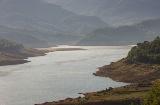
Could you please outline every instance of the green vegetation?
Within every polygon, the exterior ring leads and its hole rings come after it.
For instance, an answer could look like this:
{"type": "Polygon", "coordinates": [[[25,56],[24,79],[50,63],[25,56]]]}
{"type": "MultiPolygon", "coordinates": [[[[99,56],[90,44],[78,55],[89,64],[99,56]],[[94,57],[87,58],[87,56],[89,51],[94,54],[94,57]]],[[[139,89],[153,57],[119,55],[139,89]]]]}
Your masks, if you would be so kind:
{"type": "Polygon", "coordinates": [[[151,88],[149,93],[147,97],[143,102],[141,105],[160,105],[160,80],[159,80],[155,81],[155,82],[152,88],[151,88]]]}
{"type": "Polygon", "coordinates": [[[34,104],[37,105],[130,105],[130,103],[132,103],[136,105],[140,105],[141,104],[141,100],[143,100],[146,96],[149,90],[151,85],[150,83],[146,84],[144,83],[140,83],[142,84],[133,84],[121,87],[115,88],[111,88],[104,90],[96,92],[87,93],[83,94],[85,97],[72,98],[68,98],[64,100],[55,101],[41,104],[34,104]]]}
{"type": "MultiPolygon", "coordinates": [[[[145,101],[142,101],[141,105],[160,105],[160,79],[156,79],[158,80],[154,81],[153,85],[148,93],[148,94],[144,100],[145,101]]],[[[134,105],[132,102],[130,105],[134,105]]]]}
{"type": "Polygon", "coordinates": [[[5,39],[1,39],[0,37],[0,66],[9,65],[21,64],[29,62],[29,61],[23,59],[27,59],[28,57],[41,56],[46,55],[44,54],[48,51],[41,51],[34,49],[30,48],[26,48],[21,44],[17,44],[19,43],[13,42],[5,39]]]}
{"type": "Polygon", "coordinates": [[[23,48],[25,47],[21,44],[17,44],[19,43],[13,42],[5,39],[1,39],[0,37],[0,51],[4,51],[13,50],[18,50],[23,48]]]}
{"type": "Polygon", "coordinates": [[[136,62],[147,63],[151,63],[160,64],[160,38],[158,37],[156,38],[152,41],[151,42],[145,41],[142,43],[138,43],[137,46],[133,47],[129,53],[127,57],[127,61],[132,62],[130,63],[136,62]]]}

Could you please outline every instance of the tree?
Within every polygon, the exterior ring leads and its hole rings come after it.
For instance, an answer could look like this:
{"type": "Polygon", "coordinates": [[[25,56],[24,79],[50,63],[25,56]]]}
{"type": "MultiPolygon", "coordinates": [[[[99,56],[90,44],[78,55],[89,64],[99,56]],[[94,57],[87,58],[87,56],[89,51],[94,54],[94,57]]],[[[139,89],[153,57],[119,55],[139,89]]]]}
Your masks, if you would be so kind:
{"type": "Polygon", "coordinates": [[[17,44],[19,43],[13,42],[5,39],[1,39],[0,37],[0,50],[2,51],[6,50],[4,51],[11,50],[18,50],[23,48],[25,47],[21,44],[17,44]]]}
{"type": "Polygon", "coordinates": [[[134,47],[130,50],[132,51],[129,51],[127,58],[126,56],[127,61],[131,62],[132,63],[136,62],[147,63],[155,63],[160,64],[160,37],[155,38],[152,42],[151,40],[151,42],[145,41],[142,43],[137,43],[137,46],[134,47]]]}
{"type": "Polygon", "coordinates": [[[149,92],[149,93],[147,97],[142,103],[141,105],[160,105],[160,80],[156,80],[153,86],[149,92]]]}

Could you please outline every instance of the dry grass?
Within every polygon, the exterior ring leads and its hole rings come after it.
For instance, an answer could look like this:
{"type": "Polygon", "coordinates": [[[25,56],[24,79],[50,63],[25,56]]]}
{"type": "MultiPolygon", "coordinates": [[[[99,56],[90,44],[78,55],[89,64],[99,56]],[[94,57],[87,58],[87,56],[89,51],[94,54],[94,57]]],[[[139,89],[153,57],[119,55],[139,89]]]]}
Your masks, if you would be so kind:
{"type": "Polygon", "coordinates": [[[100,68],[98,72],[97,71],[96,75],[101,76],[109,77],[116,81],[128,82],[132,83],[135,82],[133,83],[144,82],[149,82],[153,81],[158,78],[160,77],[160,65],[156,64],[150,64],[138,63],[130,64],[125,62],[125,59],[123,59],[117,62],[113,63],[111,63],[111,64],[100,68]]]}
{"type": "MultiPolygon", "coordinates": [[[[131,85],[125,86],[112,89],[113,88],[97,92],[83,94],[86,96],[82,98],[73,98],[75,99],[70,98],[56,102],[53,102],[41,104],[38,105],[91,105],[95,103],[100,103],[95,105],[104,105],[101,103],[105,102],[108,103],[125,102],[125,101],[130,103],[134,100],[143,100],[147,94],[148,90],[149,92],[150,86],[146,85],[142,85],[144,86],[142,87],[137,84],[133,84],[131,85]]],[[[108,105],[107,103],[106,105],[108,105]]]]}

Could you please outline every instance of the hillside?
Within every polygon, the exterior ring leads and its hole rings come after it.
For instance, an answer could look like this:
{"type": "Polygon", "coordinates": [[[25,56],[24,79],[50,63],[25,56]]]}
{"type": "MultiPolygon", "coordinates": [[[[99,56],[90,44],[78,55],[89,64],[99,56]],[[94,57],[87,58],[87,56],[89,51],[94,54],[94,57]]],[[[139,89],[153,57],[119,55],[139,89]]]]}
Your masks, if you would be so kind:
{"type": "Polygon", "coordinates": [[[158,78],[160,78],[160,64],[159,66],[160,59],[159,54],[160,56],[160,50],[159,46],[160,42],[160,38],[158,37],[151,42],[145,41],[142,43],[138,43],[137,46],[133,47],[128,54],[128,56],[116,62],[112,62],[112,63],[99,68],[99,72],[98,70],[94,75],[99,76],[109,77],[114,80],[117,81],[129,82],[131,83],[136,82],[134,83],[141,82],[150,82],[155,80],[158,78]]]}
{"type": "Polygon", "coordinates": [[[147,93],[150,88],[151,84],[131,84],[133,85],[128,85],[123,87],[113,88],[109,87],[111,88],[104,90],[96,92],[86,93],[82,93],[86,97],[71,98],[67,98],[64,100],[55,101],[51,102],[47,102],[40,104],[34,104],[37,105],[131,105],[129,104],[134,103],[136,105],[140,105],[141,101],[142,100],[144,99],[147,94],[147,93]]]}
{"type": "Polygon", "coordinates": [[[4,39],[0,38],[0,66],[6,65],[10,65],[21,64],[29,62],[29,61],[23,59],[27,59],[28,57],[39,56],[45,55],[46,51],[39,51],[35,49],[33,49],[23,48],[25,47],[21,44],[14,42],[4,39]]]}
{"type": "Polygon", "coordinates": [[[160,64],[160,39],[158,36],[155,40],[150,42],[146,41],[142,43],[138,43],[137,46],[133,47],[129,53],[128,54],[127,58],[126,58],[128,62],[132,63],[137,62],[145,63],[156,64],[160,64]]]}
{"type": "Polygon", "coordinates": [[[99,45],[129,45],[133,44],[134,45],[139,42],[146,40],[152,40],[154,36],[155,37],[159,35],[160,35],[160,29],[159,31],[160,23],[160,19],[157,19],[153,20],[148,20],[137,23],[133,25],[129,25],[116,27],[108,27],[100,29],[95,30],[89,34],[84,37],[76,43],[74,44],[77,45],[92,45],[90,46],[99,45]]]}
{"type": "Polygon", "coordinates": [[[118,25],[130,24],[134,23],[138,21],[141,21],[149,19],[155,19],[160,17],[159,13],[160,5],[160,1],[158,0],[119,0],[44,0],[42,1],[47,1],[52,3],[60,5],[64,8],[75,13],[80,14],[92,16],[96,16],[100,18],[104,21],[111,24],[118,25]]]}
{"type": "Polygon", "coordinates": [[[25,48],[24,47],[22,44],[17,44],[19,43],[9,41],[4,39],[0,39],[0,51],[8,51],[17,50],[25,48]]]}
{"type": "MultiPolygon", "coordinates": [[[[70,45],[80,38],[80,36],[76,36],[68,33],[63,32],[59,32],[45,29],[39,28],[38,28],[34,26],[33,27],[29,25],[30,29],[26,28],[23,28],[24,24],[22,27],[17,25],[15,26],[8,25],[8,26],[1,25],[0,28],[0,37],[17,42],[22,43],[23,43],[24,46],[30,48],[47,47],[51,46],[67,44],[70,45]]],[[[27,25],[26,23],[25,25],[27,25]]]]}
{"type": "MultiPolygon", "coordinates": [[[[24,31],[24,34],[22,34],[22,36],[27,33],[26,37],[28,37],[28,43],[24,43],[23,42],[23,39],[19,38],[19,42],[23,43],[23,44],[28,46],[27,44],[31,44],[29,40],[31,38],[30,37],[34,37],[36,43],[36,39],[42,42],[43,43],[37,43],[37,45],[32,44],[34,48],[35,47],[39,44],[38,48],[39,47],[42,47],[47,46],[44,43],[51,45],[51,46],[61,44],[71,44],[78,40],[79,37],[95,29],[105,27],[109,25],[100,19],[96,17],[92,16],[77,15],[77,14],[71,12],[64,9],[57,5],[49,3],[43,2],[40,0],[6,0],[2,2],[0,2],[0,25],[6,26],[9,27],[14,27],[14,29],[20,36],[21,31],[19,32],[20,29],[24,31]]],[[[11,40],[13,39],[12,38],[8,37],[4,37],[4,35],[0,36],[2,37],[11,40]]],[[[14,41],[18,41],[14,39],[13,40],[14,41]]]]}

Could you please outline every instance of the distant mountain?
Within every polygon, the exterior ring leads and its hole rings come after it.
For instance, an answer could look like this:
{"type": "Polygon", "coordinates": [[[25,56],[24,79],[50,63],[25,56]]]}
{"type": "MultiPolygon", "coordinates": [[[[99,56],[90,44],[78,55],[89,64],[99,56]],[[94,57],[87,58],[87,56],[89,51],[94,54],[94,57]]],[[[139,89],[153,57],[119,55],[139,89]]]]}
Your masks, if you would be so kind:
{"type": "Polygon", "coordinates": [[[109,45],[129,45],[133,44],[134,45],[139,42],[146,40],[150,40],[154,38],[155,37],[160,35],[160,29],[159,31],[160,23],[160,19],[155,19],[157,20],[149,20],[134,24],[135,25],[115,27],[109,28],[110,27],[95,30],[89,34],[84,37],[75,44],[76,45],[109,45]]]}
{"type": "MultiPolygon", "coordinates": [[[[17,32],[19,36],[23,37],[24,33],[27,40],[27,36],[29,40],[32,35],[33,39],[41,41],[46,43],[51,46],[61,44],[72,44],[81,36],[94,30],[95,29],[105,27],[109,25],[107,24],[97,17],[91,16],[78,15],[69,11],[66,10],[57,5],[49,3],[44,2],[41,0],[1,0],[0,5],[0,25],[10,27],[8,28],[13,28],[14,26],[14,32],[16,29],[16,34],[17,32]],[[21,35],[19,34],[22,33],[21,35]]],[[[24,41],[20,37],[18,41],[22,42],[23,44],[27,46],[31,46],[31,45],[30,41],[24,41]]],[[[4,35],[0,35],[1,36],[10,40],[12,40],[12,38],[3,34],[4,35]]],[[[13,41],[17,41],[14,37],[13,35],[13,41]]],[[[37,46],[38,44],[37,45],[33,45],[33,47],[37,46]]],[[[39,42],[40,46],[45,43],[40,44],[39,42]]],[[[34,41],[32,42],[36,42],[38,41],[34,41]]]]}
{"type": "Polygon", "coordinates": [[[29,29],[25,28],[24,29],[19,27],[20,28],[12,26],[7,26],[1,25],[0,28],[0,37],[10,40],[20,43],[24,43],[22,44],[26,47],[32,48],[39,47],[48,47],[50,46],[61,45],[65,44],[70,45],[76,41],[81,37],[73,35],[72,35],[68,33],[57,32],[50,30],[41,29],[40,27],[40,29],[35,27],[34,28],[31,26],[33,29],[29,29]]]}
{"type": "Polygon", "coordinates": [[[158,0],[44,0],[52,3],[60,5],[64,8],[75,13],[80,14],[99,17],[106,22],[111,24],[118,25],[130,24],[135,23],[135,22],[149,19],[153,19],[160,18],[159,9],[160,11],[160,1],[158,0]]]}
{"type": "Polygon", "coordinates": [[[63,17],[69,16],[70,15],[74,15],[74,14],[61,8],[60,6],[52,4],[45,3],[40,1],[41,0],[5,0],[5,2],[0,7],[0,17],[15,13],[22,14],[22,15],[33,19],[34,20],[41,22],[49,23],[57,25],[63,17]]]}
{"type": "MultiPolygon", "coordinates": [[[[0,17],[8,16],[8,19],[10,15],[13,19],[13,20],[11,19],[10,21],[26,21],[30,20],[30,22],[35,21],[52,25],[60,28],[65,31],[72,30],[74,25],[76,25],[75,26],[80,24],[82,26],[86,26],[85,29],[88,28],[88,32],[92,30],[97,28],[106,26],[107,24],[98,18],[86,16],[78,15],[61,8],[60,6],[54,4],[48,3],[43,2],[39,0],[5,0],[7,1],[3,2],[3,5],[0,5],[0,17]],[[78,18],[73,21],[68,23],[69,19],[70,20],[74,18],[78,18]],[[65,28],[66,26],[67,28],[67,29],[65,28]],[[14,13],[14,18],[13,16],[14,13]],[[85,21],[88,20],[90,21],[85,21]],[[96,24],[95,22],[96,20],[96,24]],[[98,22],[98,26],[97,24],[98,22]]],[[[74,30],[81,30],[74,27],[74,30]]],[[[84,32],[83,30],[80,32],[84,32]]],[[[79,33],[77,34],[81,34],[83,33],[79,33]]],[[[35,22],[31,23],[34,24],[34,23],[35,22]]]]}

